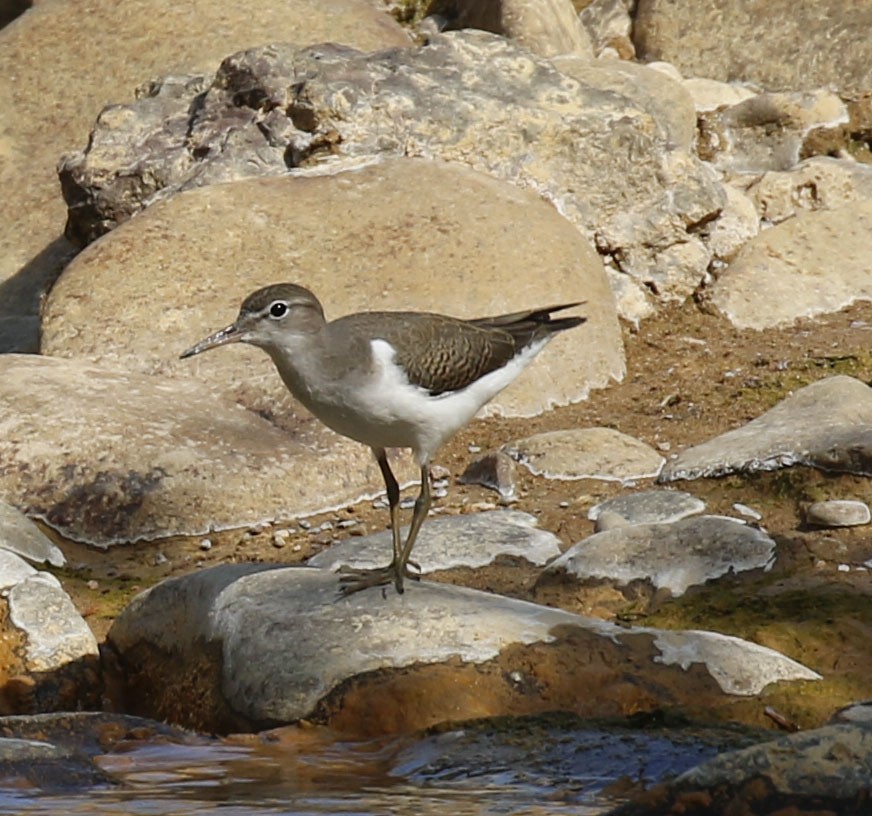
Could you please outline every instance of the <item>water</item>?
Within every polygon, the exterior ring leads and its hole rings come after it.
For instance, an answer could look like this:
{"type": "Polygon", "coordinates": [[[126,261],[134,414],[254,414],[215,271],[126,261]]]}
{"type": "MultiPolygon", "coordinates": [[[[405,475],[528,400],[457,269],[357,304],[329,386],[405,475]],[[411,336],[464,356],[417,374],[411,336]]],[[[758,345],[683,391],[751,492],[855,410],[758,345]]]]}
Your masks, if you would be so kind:
{"type": "Polygon", "coordinates": [[[7,774],[0,782],[0,814],[65,814],[158,816],[180,814],[324,816],[420,815],[425,816],[592,816],[609,811],[634,785],[649,784],[698,764],[741,738],[727,732],[643,731],[583,727],[578,721],[545,717],[492,722],[436,734],[343,742],[316,730],[281,729],[272,741],[209,742],[202,744],[180,744],[162,739],[129,743],[95,758],[98,768],[113,781],[71,789],[56,778],[34,790],[33,784],[7,774]]]}

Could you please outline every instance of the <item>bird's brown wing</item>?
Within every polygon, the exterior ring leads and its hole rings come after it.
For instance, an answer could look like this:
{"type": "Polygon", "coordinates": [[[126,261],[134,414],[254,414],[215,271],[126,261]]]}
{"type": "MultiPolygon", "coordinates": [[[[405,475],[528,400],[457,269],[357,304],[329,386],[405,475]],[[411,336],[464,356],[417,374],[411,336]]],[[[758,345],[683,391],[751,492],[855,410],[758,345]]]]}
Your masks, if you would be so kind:
{"type": "Polygon", "coordinates": [[[550,320],[550,313],[570,305],[473,320],[463,320],[436,314],[409,312],[362,313],[353,316],[355,331],[366,337],[384,339],[396,349],[396,361],[405,371],[409,381],[435,395],[462,389],[483,376],[504,366],[534,340],[584,322],[584,318],[575,317],[550,320]]]}

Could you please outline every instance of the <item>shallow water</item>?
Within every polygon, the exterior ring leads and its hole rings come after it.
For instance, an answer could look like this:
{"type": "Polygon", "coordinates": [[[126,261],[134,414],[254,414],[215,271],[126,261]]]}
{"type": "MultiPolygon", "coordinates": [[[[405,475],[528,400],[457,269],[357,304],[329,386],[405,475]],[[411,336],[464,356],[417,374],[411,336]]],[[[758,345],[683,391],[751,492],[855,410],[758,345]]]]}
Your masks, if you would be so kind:
{"type": "Polygon", "coordinates": [[[388,738],[358,742],[277,738],[273,743],[182,745],[164,741],[143,742],[97,758],[97,764],[115,783],[51,792],[8,784],[0,790],[0,814],[134,814],[138,816],[219,813],[223,816],[262,814],[362,816],[368,814],[432,814],[436,816],[522,816],[572,814],[583,816],[605,813],[636,783],[648,784],[684,770],[737,743],[737,737],[727,732],[639,731],[588,728],[543,718],[489,723],[427,736],[388,738]]]}

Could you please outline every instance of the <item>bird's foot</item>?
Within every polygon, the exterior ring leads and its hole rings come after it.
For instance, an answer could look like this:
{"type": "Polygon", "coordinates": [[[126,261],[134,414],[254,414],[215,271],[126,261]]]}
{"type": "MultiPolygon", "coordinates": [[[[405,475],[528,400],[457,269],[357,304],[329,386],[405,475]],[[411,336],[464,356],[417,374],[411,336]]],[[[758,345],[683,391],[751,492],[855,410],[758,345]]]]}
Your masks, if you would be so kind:
{"type": "Polygon", "coordinates": [[[346,597],[357,592],[371,587],[386,586],[393,583],[399,595],[404,593],[403,579],[408,578],[416,581],[420,580],[420,567],[412,561],[408,563],[419,571],[413,573],[407,566],[399,567],[395,562],[385,567],[366,569],[358,569],[347,566],[340,567],[339,590],[341,596],[346,597]]]}

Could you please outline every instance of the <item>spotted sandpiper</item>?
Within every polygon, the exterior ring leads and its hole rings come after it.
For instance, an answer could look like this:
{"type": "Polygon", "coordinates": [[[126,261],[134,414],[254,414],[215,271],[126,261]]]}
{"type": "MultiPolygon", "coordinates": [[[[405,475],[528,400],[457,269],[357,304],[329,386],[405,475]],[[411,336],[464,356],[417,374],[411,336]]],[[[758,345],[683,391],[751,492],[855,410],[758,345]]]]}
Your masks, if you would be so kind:
{"type": "Polygon", "coordinates": [[[257,290],[245,299],[235,322],[197,343],[182,354],[182,359],[228,343],[243,342],[263,348],[270,355],[289,391],[311,412],[334,431],[371,447],[386,484],[394,553],[389,566],[373,569],[344,569],[339,584],[345,596],[365,588],[393,583],[402,594],[404,577],[420,577],[409,569],[411,551],[430,506],[430,460],[439,447],[471,420],[478,410],[512,382],[556,333],[582,324],[587,318],[576,316],[552,318],[552,314],[581,304],[571,303],[497,316],[466,320],[425,312],[361,312],[327,322],[320,302],[310,290],[292,283],[280,283],[257,290]],[[405,543],[401,541],[398,515],[400,490],[386,455],[386,448],[410,448],[420,468],[420,490],[405,543]]]}

